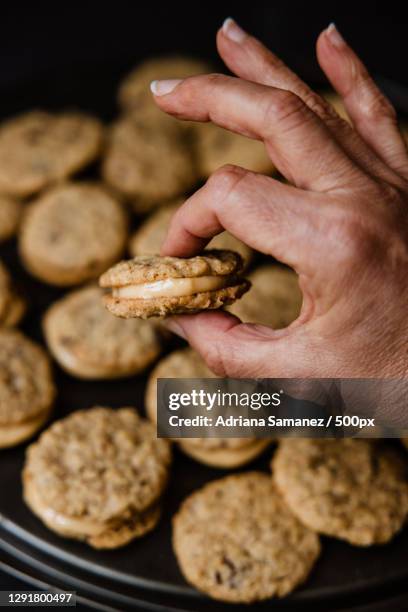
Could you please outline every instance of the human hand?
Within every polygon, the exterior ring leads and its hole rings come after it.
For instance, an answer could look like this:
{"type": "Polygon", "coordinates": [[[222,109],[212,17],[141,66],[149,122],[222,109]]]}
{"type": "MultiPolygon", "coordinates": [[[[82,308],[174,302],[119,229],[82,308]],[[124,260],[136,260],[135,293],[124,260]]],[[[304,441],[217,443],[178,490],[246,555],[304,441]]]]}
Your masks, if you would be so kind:
{"type": "Polygon", "coordinates": [[[151,84],[155,99],[161,109],[181,119],[213,122],[225,128],[263,141],[273,162],[290,184],[233,166],[225,166],[213,174],[204,186],[188,199],[175,215],[162,250],[162,255],[191,256],[200,251],[212,237],[225,229],[252,247],[277,258],[297,270],[304,300],[300,317],[287,329],[275,330],[259,325],[244,324],[225,311],[175,317],[167,323],[172,330],[188,340],[202,355],[211,369],[222,377],[396,377],[408,375],[408,207],[408,157],[405,144],[397,126],[395,110],[373,82],[362,63],[332,25],[317,40],[317,54],[320,65],[343,100],[354,127],[338,117],[334,110],[259,42],[244,32],[231,20],[227,20],[217,35],[218,50],[225,63],[238,78],[215,74],[192,77],[181,81],[157,81],[151,84]]]}

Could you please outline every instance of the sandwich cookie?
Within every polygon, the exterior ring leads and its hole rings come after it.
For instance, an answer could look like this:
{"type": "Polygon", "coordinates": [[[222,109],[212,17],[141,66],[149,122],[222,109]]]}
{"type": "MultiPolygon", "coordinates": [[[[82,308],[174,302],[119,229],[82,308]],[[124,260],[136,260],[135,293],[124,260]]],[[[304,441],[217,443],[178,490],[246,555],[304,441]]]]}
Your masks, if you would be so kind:
{"type": "Polygon", "coordinates": [[[30,508],[45,524],[48,528],[63,536],[85,541],[94,548],[115,548],[123,545],[155,528],[160,515],[160,500],[168,480],[171,455],[169,443],[165,440],[156,438],[154,426],[140,417],[133,408],[114,409],[99,407],[78,411],[55,423],[28,449],[23,474],[24,499],[30,508]]]}
{"type": "Polygon", "coordinates": [[[21,197],[26,197],[36,193],[52,183],[67,178],[94,160],[100,152],[102,144],[102,126],[98,120],[85,114],[68,112],[57,114],[35,111],[8,120],[0,126],[0,193],[21,197]]]}
{"type": "Polygon", "coordinates": [[[139,319],[122,320],[111,315],[102,304],[102,291],[96,286],[90,286],[70,293],[52,305],[44,316],[43,326],[48,348],[62,368],[74,376],[85,379],[116,378],[140,373],[156,359],[162,349],[162,342],[157,326],[153,326],[150,322],[139,319]]]}
{"type": "Polygon", "coordinates": [[[7,269],[0,259],[0,326],[11,327],[16,325],[20,322],[24,315],[26,310],[26,303],[25,301],[16,290],[9,273],[7,269]]]}
{"type": "MultiPolygon", "coordinates": [[[[178,438],[177,442],[182,450],[188,455],[201,463],[219,468],[235,468],[248,463],[254,459],[270,444],[271,440],[248,438],[178,438]]],[[[154,369],[149,377],[146,390],[145,403],[147,415],[153,423],[157,423],[157,379],[162,378],[216,378],[199,354],[190,348],[185,348],[174,352],[162,359],[154,369]]]]}
{"type": "Polygon", "coordinates": [[[272,461],[272,470],[275,483],[291,510],[303,524],[320,533],[344,540],[356,546],[367,546],[387,543],[404,526],[408,512],[408,483],[406,475],[406,466],[394,449],[364,439],[283,439],[272,461]]]}
{"type": "MultiPolygon", "coordinates": [[[[131,236],[128,247],[131,256],[136,257],[142,255],[159,255],[161,246],[165,239],[170,225],[171,219],[182,203],[182,199],[161,207],[150,215],[139,227],[135,233],[131,236]]],[[[235,251],[241,255],[244,263],[244,268],[247,268],[251,263],[254,254],[251,248],[226,231],[213,238],[206,249],[213,249],[230,250],[235,251]]]]}
{"type": "Polygon", "coordinates": [[[296,319],[300,313],[302,302],[302,294],[300,290],[297,275],[293,270],[275,265],[265,265],[258,268],[248,276],[251,283],[251,291],[240,301],[227,309],[245,323],[258,323],[277,329],[286,327],[296,319]]]}
{"type": "Polygon", "coordinates": [[[144,318],[184,313],[193,313],[203,310],[219,308],[236,300],[249,289],[250,283],[240,276],[242,268],[242,259],[238,254],[231,251],[213,250],[191,258],[185,259],[173,257],[147,256],[140,256],[130,260],[121,262],[103,274],[100,279],[100,286],[109,290],[103,299],[109,311],[120,317],[137,317],[144,318]]]}
{"type": "Polygon", "coordinates": [[[56,393],[53,381],[49,360],[44,350],[19,332],[12,330],[0,329],[0,448],[10,447],[18,444],[34,435],[42,426],[49,416],[56,393]]]}
{"type": "Polygon", "coordinates": [[[235,603],[251,603],[273,597],[284,597],[307,579],[320,553],[320,544],[318,535],[300,523],[287,506],[268,475],[260,472],[249,472],[230,476],[211,482],[189,496],[183,503],[173,519],[173,546],[181,570],[187,581],[211,597],[223,601],[235,603]]]}
{"type": "Polygon", "coordinates": [[[111,265],[120,258],[125,248],[127,237],[127,217],[120,203],[113,198],[110,193],[97,184],[73,182],[60,185],[50,190],[29,206],[21,227],[19,249],[24,264],[31,273],[42,281],[59,286],[73,285],[98,276],[111,265]]]}

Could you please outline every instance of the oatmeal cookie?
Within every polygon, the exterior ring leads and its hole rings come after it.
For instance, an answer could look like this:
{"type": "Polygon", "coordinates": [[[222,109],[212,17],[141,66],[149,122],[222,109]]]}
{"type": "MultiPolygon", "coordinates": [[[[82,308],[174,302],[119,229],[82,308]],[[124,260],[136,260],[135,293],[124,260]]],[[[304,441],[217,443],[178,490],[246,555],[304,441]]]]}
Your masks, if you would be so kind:
{"type": "Polygon", "coordinates": [[[231,476],[211,482],[188,497],[182,504],[173,521],[173,545],[179,565],[186,579],[197,588],[214,598],[224,601],[250,603],[268,598],[285,596],[306,580],[320,553],[319,537],[311,530],[301,524],[288,508],[268,475],[258,472],[250,472],[231,476]]]}
{"type": "Polygon", "coordinates": [[[408,484],[405,465],[394,451],[371,440],[357,439],[283,439],[272,461],[273,476],[277,486],[291,510],[306,526],[320,533],[345,540],[354,545],[363,546],[387,543],[402,527],[408,515],[408,484]]]}
{"type": "Polygon", "coordinates": [[[24,264],[33,275],[50,284],[62,286],[74,285],[98,276],[111,265],[120,258],[125,248],[127,237],[127,218],[122,206],[100,184],[73,182],[60,185],[50,190],[29,206],[21,227],[19,249],[24,264]]]}
{"type": "Polygon", "coordinates": [[[43,424],[49,416],[56,393],[49,361],[45,351],[38,345],[19,332],[12,330],[0,329],[0,448],[16,445],[32,436],[43,424]]]}
{"type": "Polygon", "coordinates": [[[214,309],[233,302],[249,289],[249,283],[239,275],[242,269],[242,258],[232,251],[212,250],[191,258],[162,257],[158,256],[140,256],[130,260],[121,262],[103,274],[100,279],[100,286],[109,290],[104,299],[106,307],[114,314],[121,317],[136,317],[147,318],[153,316],[162,316],[178,313],[190,313],[208,309],[214,309]]]}
{"type": "Polygon", "coordinates": [[[52,530],[63,536],[82,540],[96,548],[115,548],[123,545],[153,529],[160,515],[160,499],[167,483],[171,458],[170,446],[166,440],[156,438],[154,427],[131,408],[115,409],[97,407],[78,411],[55,423],[28,449],[23,475],[24,499],[33,512],[52,530]]]}
{"type": "Polygon", "coordinates": [[[102,126],[98,120],[82,113],[67,112],[56,114],[38,111],[32,111],[5,121],[0,127],[0,193],[21,197],[26,197],[36,193],[53,183],[69,177],[95,159],[101,150],[102,140],[102,126]]]}
{"type": "Polygon", "coordinates": [[[157,357],[161,351],[162,341],[158,329],[149,322],[138,319],[123,320],[113,316],[102,305],[102,291],[96,286],[90,286],[72,292],[50,306],[44,317],[43,328],[49,349],[60,365],[68,372],[77,377],[86,379],[115,378],[137,374],[146,369],[157,357]]]}

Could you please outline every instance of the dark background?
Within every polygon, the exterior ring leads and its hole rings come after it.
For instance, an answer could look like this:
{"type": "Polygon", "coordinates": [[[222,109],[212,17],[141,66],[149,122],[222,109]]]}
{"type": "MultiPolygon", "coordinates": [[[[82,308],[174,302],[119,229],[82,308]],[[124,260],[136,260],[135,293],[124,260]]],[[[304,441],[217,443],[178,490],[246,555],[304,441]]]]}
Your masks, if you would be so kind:
{"type": "Polygon", "coordinates": [[[375,74],[404,83],[408,86],[407,55],[407,19],[402,13],[403,2],[292,2],[284,0],[237,2],[204,2],[199,0],[187,2],[105,1],[85,1],[79,2],[10,2],[3,5],[0,18],[0,97],[3,115],[25,109],[26,101],[23,89],[31,80],[36,83],[29,102],[47,106],[64,104],[91,107],[96,94],[104,101],[104,111],[108,117],[114,112],[113,99],[118,78],[145,56],[169,52],[186,52],[218,62],[215,47],[215,33],[227,16],[232,16],[245,28],[259,37],[305,78],[314,84],[325,83],[315,58],[314,44],[319,32],[333,20],[345,37],[360,54],[375,74]],[[21,90],[21,98],[9,100],[9,89],[21,90]]]}
{"type": "MultiPolygon", "coordinates": [[[[315,60],[314,44],[319,32],[332,21],[377,77],[388,79],[408,87],[407,52],[408,21],[402,12],[403,2],[327,2],[251,1],[246,3],[232,2],[143,2],[135,0],[131,2],[101,0],[76,2],[3,2],[0,17],[0,115],[4,116],[34,107],[65,107],[76,106],[93,111],[96,101],[102,115],[108,120],[115,112],[114,96],[119,78],[135,64],[147,56],[171,52],[187,53],[211,60],[222,71],[222,66],[217,59],[214,34],[227,16],[232,16],[246,29],[256,35],[303,77],[314,85],[320,86],[326,82],[315,60]]],[[[15,589],[30,588],[0,572],[0,589],[15,589]]],[[[404,89],[401,96],[396,96],[393,100],[404,99],[404,89]]]]}

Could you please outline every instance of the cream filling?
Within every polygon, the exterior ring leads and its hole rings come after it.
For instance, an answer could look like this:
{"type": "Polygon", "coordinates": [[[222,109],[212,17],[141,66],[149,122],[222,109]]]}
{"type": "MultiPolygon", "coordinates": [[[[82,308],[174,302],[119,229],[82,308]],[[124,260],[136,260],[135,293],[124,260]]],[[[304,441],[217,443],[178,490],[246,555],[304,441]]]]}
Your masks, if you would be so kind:
{"type": "Polygon", "coordinates": [[[132,299],[150,299],[158,297],[176,297],[189,296],[198,293],[216,290],[227,286],[232,277],[228,275],[222,276],[206,276],[187,278],[170,278],[148,283],[132,284],[121,287],[114,288],[112,292],[113,297],[132,299]]]}
{"type": "Polygon", "coordinates": [[[73,518],[58,512],[45,504],[32,483],[27,485],[25,493],[27,500],[35,511],[43,520],[48,526],[58,532],[64,531],[74,535],[97,536],[101,534],[106,528],[106,523],[80,518],[73,518]]]}

